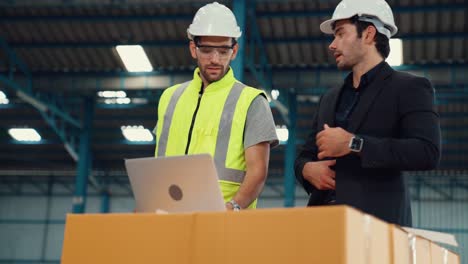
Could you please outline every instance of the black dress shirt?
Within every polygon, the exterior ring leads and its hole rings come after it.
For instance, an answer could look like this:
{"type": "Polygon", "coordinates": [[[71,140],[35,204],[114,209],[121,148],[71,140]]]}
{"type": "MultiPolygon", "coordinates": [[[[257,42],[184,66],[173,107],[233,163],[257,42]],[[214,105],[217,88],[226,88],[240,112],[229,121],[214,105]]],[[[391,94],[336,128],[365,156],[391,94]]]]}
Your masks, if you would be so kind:
{"type": "Polygon", "coordinates": [[[384,61],[380,63],[363,75],[361,77],[359,85],[357,88],[354,88],[353,83],[353,74],[352,72],[346,77],[345,82],[338,101],[335,114],[335,123],[337,127],[340,127],[346,130],[348,126],[349,117],[357,104],[358,104],[360,96],[365,92],[366,88],[375,78],[380,69],[384,65],[384,61]]]}

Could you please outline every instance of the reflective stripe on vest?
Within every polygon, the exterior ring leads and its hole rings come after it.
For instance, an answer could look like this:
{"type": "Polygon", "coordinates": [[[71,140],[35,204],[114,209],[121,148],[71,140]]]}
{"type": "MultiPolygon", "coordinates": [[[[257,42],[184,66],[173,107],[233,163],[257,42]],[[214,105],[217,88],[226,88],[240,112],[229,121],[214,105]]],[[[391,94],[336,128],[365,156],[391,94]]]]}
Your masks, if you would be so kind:
{"type": "Polygon", "coordinates": [[[165,156],[167,145],[169,133],[169,131],[171,124],[173,115],[175,110],[175,106],[177,105],[177,102],[182,94],[189,85],[191,81],[187,81],[189,82],[182,83],[174,92],[167,107],[166,112],[164,119],[163,126],[160,137],[158,141],[158,151],[157,156],[165,156]]]}
{"type": "MultiPolygon", "coordinates": [[[[218,133],[216,143],[214,158],[219,180],[223,180],[238,183],[242,183],[245,176],[245,171],[228,168],[224,167],[226,161],[234,114],[239,98],[245,85],[239,82],[235,82],[225,102],[220,122],[218,131],[222,131],[222,127],[229,128],[226,129],[227,133],[218,133]]],[[[158,150],[157,155],[160,157],[165,156],[166,152],[171,124],[177,103],[182,94],[188,86],[190,82],[187,82],[180,85],[173,94],[170,100],[165,113],[164,122],[159,140],[158,141],[158,150]]]]}
{"type": "Polygon", "coordinates": [[[217,137],[215,155],[214,160],[217,168],[218,174],[219,179],[238,183],[242,183],[245,176],[245,171],[227,168],[225,167],[225,163],[227,155],[233,120],[233,118],[237,103],[240,96],[245,85],[239,82],[235,82],[228,96],[224,106],[222,116],[219,125],[218,131],[222,131],[222,126],[229,126],[228,133],[218,133],[217,137]]]}

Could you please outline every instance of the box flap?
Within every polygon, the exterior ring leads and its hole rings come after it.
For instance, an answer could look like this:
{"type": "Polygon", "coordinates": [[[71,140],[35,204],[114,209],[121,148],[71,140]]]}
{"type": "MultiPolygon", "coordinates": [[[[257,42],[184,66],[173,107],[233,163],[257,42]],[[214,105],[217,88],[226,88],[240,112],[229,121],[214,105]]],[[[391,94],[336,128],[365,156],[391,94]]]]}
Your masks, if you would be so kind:
{"type": "Polygon", "coordinates": [[[454,235],[446,233],[439,232],[420,229],[406,227],[402,227],[404,230],[408,232],[422,237],[432,241],[450,245],[458,247],[458,244],[456,240],[454,235]]]}

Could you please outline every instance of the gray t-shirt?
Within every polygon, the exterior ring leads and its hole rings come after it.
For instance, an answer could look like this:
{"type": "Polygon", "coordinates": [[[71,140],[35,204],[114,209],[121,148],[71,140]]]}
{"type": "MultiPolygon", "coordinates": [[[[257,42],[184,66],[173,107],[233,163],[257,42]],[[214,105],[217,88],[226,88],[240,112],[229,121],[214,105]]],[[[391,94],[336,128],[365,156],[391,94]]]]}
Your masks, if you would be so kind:
{"type": "Polygon", "coordinates": [[[267,100],[263,95],[258,95],[252,102],[248,110],[245,128],[244,131],[244,149],[262,142],[269,142],[271,148],[276,147],[279,143],[276,132],[276,129],[272,113],[269,104],[267,100]]]}

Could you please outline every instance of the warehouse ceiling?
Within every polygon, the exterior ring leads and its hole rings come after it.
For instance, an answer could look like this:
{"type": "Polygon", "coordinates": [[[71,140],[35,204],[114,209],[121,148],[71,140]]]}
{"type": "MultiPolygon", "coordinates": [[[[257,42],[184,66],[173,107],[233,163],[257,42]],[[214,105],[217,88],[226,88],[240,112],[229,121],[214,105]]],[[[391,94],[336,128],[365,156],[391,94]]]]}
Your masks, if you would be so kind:
{"type": "MultiPolygon", "coordinates": [[[[12,1],[0,1],[0,76],[3,76],[0,87],[9,100],[9,104],[0,104],[0,174],[9,175],[16,170],[48,172],[56,170],[75,171],[80,157],[80,140],[89,136],[91,144],[91,162],[93,170],[101,172],[122,172],[124,159],[154,155],[154,142],[132,144],[123,137],[120,127],[128,125],[140,125],[152,130],[157,122],[156,107],[163,88],[190,79],[195,63],[190,57],[186,30],[196,10],[208,1],[133,1],[115,0],[12,1]],[[138,44],[143,46],[154,68],[152,73],[127,73],[114,47],[121,44],[138,44]],[[32,127],[40,133],[42,140],[36,143],[14,141],[8,134],[8,129],[14,127],[32,127]],[[108,104],[96,94],[105,90],[125,91],[131,104],[108,104]],[[46,103],[47,111],[43,111],[36,101],[46,103]],[[27,96],[17,94],[19,89],[25,89],[27,96]],[[90,134],[83,134],[83,129],[88,125],[90,134]]],[[[319,31],[319,23],[331,15],[338,1],[301,1],[259,0],[246,3],[246,27],[243,33],[246,48],[244,82],[267,90],[276,89],[280,92],[279,103],[272,102],[273,111],[277,125],[287,125],[291,118],[297,118],[296,144],[300,145],[305,138],[320,95],[329,88],[340,84],[345,74],[336,70],[333,59],[326,48],[332,39],[319,31]],[[298,114],[291,117],[291,108],[295,100],[298,114]]],[[[464,170],[468,161],[468,119],[466,115],[468,108],[468,6],[464,0],[395,0],[387,2],[393,7],[399,31],[396,37],[403,40],[403,65],[396,68],[428,77],[434,85],[437,95],[437,107],[441,115],[444,147],[441,170],[464,170]]],[[[282,145],[271,152],[270,175],[278,180],[284,175],[286,146],[282,145]]],[[[232,1],[218,1],[228,6],[233,7],[232,1]]]]}

